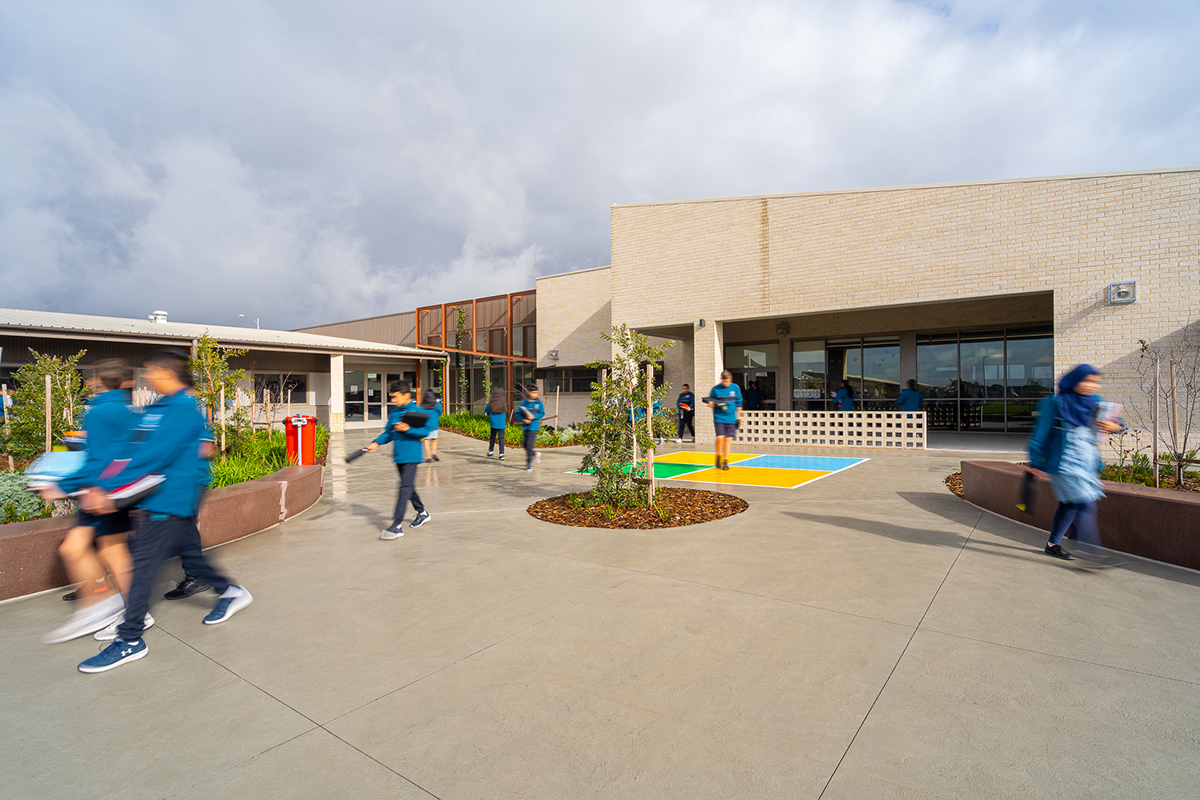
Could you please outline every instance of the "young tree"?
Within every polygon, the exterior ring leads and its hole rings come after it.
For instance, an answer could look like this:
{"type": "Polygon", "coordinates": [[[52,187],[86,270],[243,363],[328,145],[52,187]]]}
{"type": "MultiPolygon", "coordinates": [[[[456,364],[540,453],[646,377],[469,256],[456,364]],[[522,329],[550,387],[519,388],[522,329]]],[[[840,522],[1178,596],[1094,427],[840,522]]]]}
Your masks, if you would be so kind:
{"type": "Polygon", "coordinates": [[[591,502],[619,509],[649,505],[649,468],[643,457],[656,448],[655,440],[671,435],[671,420],[668,415],[654,413],[654,406],[661,403],[669,390],[668,384],[649,388],[645,363],[655,363],[663,359],[666,347],[652,347],[645,336],[622,324],[601,337],[613,345],[614,354],[611,360],[592,363],[587,366],[605,370],[602,380],[594,383],[581,438],[586,449],[581,468],[593,474],[595,481],[591,494],[591,502]],[[650,416],[651,426],[647,426],[646,415],[650,416]]]}
{"type": "Polygon", "coordinates": [[[199,405],[211,412],[219,408],[223,389],[226,400],[232,402],[238,387],[238,381],[246,379],[245,371],[241,369],[233,370],[229,367],[229,359],[246,355],[247,350],[220,346],[206,331],[199,339],[189,366],[195,378],[195,394],[199,405]]]}
{"type": "Polygon", "coordinates": [[[1149,401],[1144,407],[1133,410],[1141,428],[1152,429],[1155,422],[1148,413],[1154,400],[1154,386],[1157,374],[1159,410],[1158,430],[1159,442],[1174,466],[1176,486],[1181,485],[1184,465],[1195,456],[1194,427],[1200,416],[1200,323],[1192,323],[1183,327],[1175,336],[1153,343],[1140,339],[1140,357],[1138,367],[1141,385],[1149,401]]]}
{"type": "Polygon", "coordinates": [[[73,356],[59,357],[39,353],[29,348],[35,360],[19,369],[14,376],[19,387],[12,393],[13,407],[9,409],[10,431],[6,436],[0,426],[0,436],[4,437],[3,448],[15,458],[23,460],[35,457],[44,451],[46,426],[45,405],[45,377],[51,378],[51,441],[57,440],[67,431],[76,429],[81,421],[84,404],[89,394],[76,365],[86,351],[82,350],[73,356]]]}

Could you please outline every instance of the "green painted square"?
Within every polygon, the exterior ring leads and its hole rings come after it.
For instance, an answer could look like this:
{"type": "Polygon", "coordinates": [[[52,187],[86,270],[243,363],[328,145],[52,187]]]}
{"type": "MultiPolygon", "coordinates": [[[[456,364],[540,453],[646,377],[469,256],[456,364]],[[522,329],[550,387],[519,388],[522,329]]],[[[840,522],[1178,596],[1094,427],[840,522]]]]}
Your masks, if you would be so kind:
{"type": "MultiPolygon", "coordinates": [[[[677,464],[656,462],[654,472],[656,479],[668,479],[711,468],[710,466],[702,465],[677,464]]],[[[622,466],[622,472],[628,474],[631,468],[631,464],[627,463],[622,466]]],[[[578,470],[575,474],[592,474],[593,470],[578,470]]]]}

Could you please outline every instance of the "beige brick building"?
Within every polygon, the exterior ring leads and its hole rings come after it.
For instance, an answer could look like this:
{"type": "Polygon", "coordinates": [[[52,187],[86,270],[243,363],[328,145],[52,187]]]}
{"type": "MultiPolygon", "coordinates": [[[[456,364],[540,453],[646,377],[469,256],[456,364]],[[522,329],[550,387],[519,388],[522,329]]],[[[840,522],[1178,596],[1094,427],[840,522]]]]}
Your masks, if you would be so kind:
{"type": "MultiPolygon", "coordinates": [[[[677,343],[666,365],[667,379],[676,386],[687,381],[702,394],[728,366],[744,386],[756,384],[762,409],[823,409],[844,378],[854,387],[862,408],[889,408],[906,380],[917,379],[934,428],[1020,432],[1030,429],[1033,408],[1067,368],[1084,360],[1106,371],[1106,396],[1131,406],[1131,421],[1145,420],[1148,401],[1139,381],[1139,339],[1161,343],[1179,337],[1200,311],[1200,167],[1092,175],[620,205],[611,208],[612,266],[539,279],[538,367],[572,368],[606,355],[598,334],[618,322],[677,343]],[[1111,303],[1110,284],[1136,282],[1136,302],[1111,303]]],[[[711,415],[699,414],[701,442],[711,437],[711,415]]]]}

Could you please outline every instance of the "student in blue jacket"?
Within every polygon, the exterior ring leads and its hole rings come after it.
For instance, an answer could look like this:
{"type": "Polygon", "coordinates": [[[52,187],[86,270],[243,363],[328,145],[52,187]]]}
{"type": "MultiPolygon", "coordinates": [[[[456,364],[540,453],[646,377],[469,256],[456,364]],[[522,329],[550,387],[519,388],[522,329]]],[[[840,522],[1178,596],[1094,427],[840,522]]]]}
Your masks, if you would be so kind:
{"type": "MultiPolygon", "coordinates": [[[[76,609],[67,623],[44,638],[45,643],[63,642],[104,629],[121,615],[130,586],[131,564],[125,537],[131,526],[128,510],[97,516],[81,510],[75,524],[68,532],[59,549],[69,580],[79,586],[76,592],[76,609]],[[93,588],[107,573],[111,573],[119,590],[104,597],[96,595],[93,588]]],[[[121,359],[109,359],[97,363],[88,382],[94,394],[88,402],[83,425],[87,441],[87,460],[80,470],[59,483],[57,492],[46,492],[47,497],[60,498],[94,485],[105,468],[123,455],[137,421],[137,415],[130,406],[128,392],[122,387],[133,380],[133,369],[121,359]]]]}
{"type": "Polygon", "coordinates": [[[534,448],[541,421],[545,414],[544,404],[539,398],[539,391],[536,385],[531,385],[526,390],[526,399],[517,407],[523,421],[523,442],[527,457],[526,466],[526,471],[531,471],[536,454],[534,448]]]}
{"type": "Polygon", "coordinates": [[[440,425],[440,417],[443,413],[443,407],[434,390],[426,389],[423,393],[420,405],[421,409],[430,415],[429,425],[432,429],[423,441],[423,446],[426,464],[440,460],[437,454],[438,433],[440,425]]]}
{"type": "Polygon", "coordinates": [[[487,408],[490,428],[489,443],[487,457],[492,459],[497,441],[499,442],[499,460],[504,461],[505,441],[508,411],[504,390],[496,387],[491,394],[487,408]]]}
{"type": "Polygon", "coordinates": [[[897,402],[898,410],[914,412],[919,411],[924,402],[924,397],[917,389],[917,381],[909,379],[906,388],[900,392],[897,402]]]}
{"type": "Polygon", "coordinates": [[[853,411],[854,407],[855,395],[854,390],[850,383],[846,380],[842,380],[840,388],[835,397],[835,401],[836,409],[842,411],[853,411]]]}
{"type": "Polygon", "coordinates": [[[742,415],[743,398],[739,385],[732,383],[732,374],[727,369],[720,374],[721,382],[713,387],[708,398],[708,405],[713,409],[716,438],[716,469],[729,470],[729,455],[731,443],[736,436],[742,415]]]}
{"type": "Polygon", "coordinates": [[[413,401],[411,385],[405,380],[396,380],[389,385],[389,398],[394,407],[390,413],[383,433],[367,446],[368,451],[372,452],[389,441],[393,443],[393,459],[399,473],[400,483],[391,526],[383,530],[380,539],[387,541],[398,539],[404,535],[402,526],[405,513],[410,501],[416,514],[410,527],[417,528],[432,519],[415,489],[415,478],[417,467],[423,460],[423,441],[436,423],[433,412],[422,409],[413,401]],[[403,421],[404,416],[410,413],[425,414],[428,419],[423,426],[410,426],[403,421]]]}
{"type": "Polygon", "coordinates": [[[1072,560],[1075,556],[1060,546],[1064,536],[1073,529],[1082,548],[1094,552],[1100,544],[1096,514],[1096,502],[1105,496],[1101,488],[1099,474],[1103,467],[1097,443],[1097,432],[1114,433],[1122,429],[1119,424],[1097,420],[1097,406],[1100,401],[1100,372],[1089,364],[1079,364],[1059,381],[1059,394],[1048,396],[1040,402],[1034,431],[1029,441],[1030,463],[1034,468],[1050,474],[1053,488],[1059,503],[1044,552],[1061,559],[1072,560]]]}
{"type": "Polygon", "coordinates": [[[163,561],[178,553],[186,573],[210,585],[220,595],[213,609],[202,621],[206,624],[223,623],[254,600],[247,590],[234,584],[212,567],[200,551],[200,542],[189,535],[198,504],[197,476],[200,472],[201,444],[206,424],[193,398],[185,391],[191,383],[187,354],[165,349],[146,359],[144,377],[161,399],[146,408],[127,450],[130,462],[118,475],[102,479],[84,496],[81,505],[91,513],[112,513],[112,502],[105,494],[139,477],[156,473],[165,479],[156,490],[135,504],[145,512],[129,543],[133,566],[133,576],[124,618],[119,625],[116,638],[100,654],[79,664],[79,671],[90,673],[101,672],[147,655],[147,646],[142,638],[152,586],[163,561]]]}

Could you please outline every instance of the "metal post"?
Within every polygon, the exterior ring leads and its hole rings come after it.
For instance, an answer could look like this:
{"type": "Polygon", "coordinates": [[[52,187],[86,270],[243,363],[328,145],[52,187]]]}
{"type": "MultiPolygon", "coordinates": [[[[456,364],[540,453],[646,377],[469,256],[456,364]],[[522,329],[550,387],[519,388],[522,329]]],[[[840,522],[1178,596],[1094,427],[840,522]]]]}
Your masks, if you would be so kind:
{"type": "Polygon", "coordinates": [[[1159,453],[1159,430],[1160,378],[1160,360],[1156,357],[1154,363],[1154,369],[1152,397],[1152,458],[1153,484],[1156,488],[1160,486],[1158,457],[1159,453]]]}
{"type": "Polygon", "coordinates": [[[651,443],[647,452],[648,476],[649,480],[648,491],[648,503],[653,506],[655,498],[654,451],[653,416],[653,391],[654,369],[653,363],[649,362],[646,369],[647,383],[646,402],[647,426],[651,443]]]}
{"type": "Polygon", "coordinates": [[[44,376],[45,380],[45,453],[51,452],[52,427],[51,412],[51,376],[48,374],[44,376]]]}
{"type": "Polygon", "coordinates": [[[555,413],[556,427],[561,430],[562,426],[559,416],[560,401],[561,385],[556,388],[556,396],[555,413]]]}

